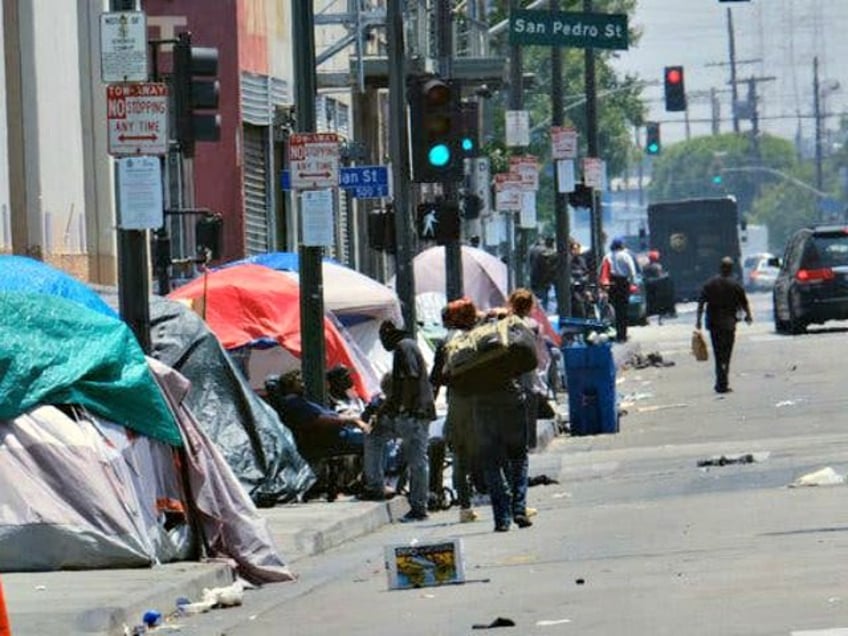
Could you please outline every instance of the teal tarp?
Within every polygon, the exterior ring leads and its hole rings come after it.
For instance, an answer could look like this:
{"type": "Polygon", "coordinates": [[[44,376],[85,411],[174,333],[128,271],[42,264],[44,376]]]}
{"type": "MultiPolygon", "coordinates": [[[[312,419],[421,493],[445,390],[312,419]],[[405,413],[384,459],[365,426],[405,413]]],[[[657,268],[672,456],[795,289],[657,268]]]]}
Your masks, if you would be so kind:
{"type": "Polygon", "coordinates": [[[143,434],[176,446],[182,445],[179,429],[148,368],[144,354],[130,329],[121,320],[98,313],[74,301],[48,295],[0,291],[0,420],[14,418],[40,405],[78,404],[98,415],[143,434]]]}

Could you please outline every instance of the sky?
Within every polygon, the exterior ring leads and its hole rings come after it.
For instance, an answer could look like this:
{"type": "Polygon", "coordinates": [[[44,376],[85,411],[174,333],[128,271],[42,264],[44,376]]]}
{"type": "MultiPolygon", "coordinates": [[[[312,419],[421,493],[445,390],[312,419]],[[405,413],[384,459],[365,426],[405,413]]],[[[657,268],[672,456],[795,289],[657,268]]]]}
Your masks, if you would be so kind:
{"type": "MultiPolygon", "coordinates": [[[[636,74],[644,80],[657,82],[643,91],[650,108],[648,119],[661,122],[663,143],[670,143],[686,138],[685,114],[664,111],[662,78],[664,66],[684,65],[691,136],[710,135],[712,108],[710,102],[710,89],[719,91],[721,132],[732,132],[729,56],[728,7],[732,14],[737,63],[737,79],[755,78],[758,94],[760,129],[794,141],[799,131],[810,142],[814,135],[813,105],[814,57],[818,57],[823,113],[841,114],[848,100],[848,0],[751,0],[747,2],[720,2],[716,0],[638,0],[636,15],[630,17],[629,24],[642,30],[643,35],[639,44],[619,53],[615,65],[620,71],[636,74]]],[[[837,129],[838,117],[831,116],[824,119],[826,128],[837,129]]],[[[748,83],[739,85],[739,99],[747,98],[748,83]]],[[[750,129],[750,120],[742,120],[739,125],[742,131],[750,129]]]]}

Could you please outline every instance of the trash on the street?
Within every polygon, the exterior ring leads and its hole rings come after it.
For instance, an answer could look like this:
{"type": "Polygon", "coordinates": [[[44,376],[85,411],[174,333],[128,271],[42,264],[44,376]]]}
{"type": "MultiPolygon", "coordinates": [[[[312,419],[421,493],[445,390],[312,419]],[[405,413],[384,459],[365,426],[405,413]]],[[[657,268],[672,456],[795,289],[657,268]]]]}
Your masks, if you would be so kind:
{"type": "Polygon", "coordinates": [[[840,475],[832,467],[826,467],[817,471],[803,475],[788,486],[791,487],[822,486],[845,484],[846,479],[845,475],[840,475]]]}
{"type": "Polygon", "coordinates": [[[761,462],[768,458],[769,452],[759,452],[757,453],[746,453],[731,455],[724,455],[716,456],[703,460],[697,462],[698,467],[721,466],[736,464],[747,464],[761,462]]]}
{"type": "Polygon", "coordinates": [[[515,622],[511,619],[502,617],[495,618],[495,620],[488,624],[474,624],[471,629],[485,629],[501,627],[510,627],[515,626],[515,622]]]}
{"type": "Polygon", "coordinates": [[[416,588],[452,584],[460,584],[465,582],[464,561],[462,554],[462,543],[460,539],[449,539],[441,542],[397,545],[385,546],[385,559],[389,586],[391,590],[416,588]]]}
{"type": "Polygon", "coordinates": [[[228,586],[212,588],[204,588],[202,595],[202,603],[211,603],[213,607],[229,607],[242,605],[244,593],[244,583],[238,578],[234,583],[228,586]]]}
{"type": "Polygon", "coordinates": [[[572,619],[559,619],[557,620],[540,620],[536,622],[536,626],[540,627],[551,626],[568,623],[570,623],[572,619]]]}
{"type": "Polygon", "coordinates": [[[159,625],[162,620],[162,613],[155,610],[147,610],[142,617],[142,622],[149,628],[155,627],[159,625]]]}
{"type": "Polygon", "coordinates": [[[775,408],[780,408],[788,406],[794,406],[800,403],[802,401],[800,400],[783,400],[775,404],[775,408]]]}

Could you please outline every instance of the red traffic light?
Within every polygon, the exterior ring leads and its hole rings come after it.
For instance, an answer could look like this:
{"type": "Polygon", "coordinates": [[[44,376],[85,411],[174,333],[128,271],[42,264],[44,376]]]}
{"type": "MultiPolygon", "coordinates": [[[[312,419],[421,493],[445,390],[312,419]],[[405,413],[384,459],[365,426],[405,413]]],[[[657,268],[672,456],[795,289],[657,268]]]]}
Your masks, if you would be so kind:
{"type": "Polygon", "coordinates": [[[673,84],[679,84],[682,80],[682,70],[677,67],[672,67],[667,70],[666,78],[668,83],[673,84]]]}

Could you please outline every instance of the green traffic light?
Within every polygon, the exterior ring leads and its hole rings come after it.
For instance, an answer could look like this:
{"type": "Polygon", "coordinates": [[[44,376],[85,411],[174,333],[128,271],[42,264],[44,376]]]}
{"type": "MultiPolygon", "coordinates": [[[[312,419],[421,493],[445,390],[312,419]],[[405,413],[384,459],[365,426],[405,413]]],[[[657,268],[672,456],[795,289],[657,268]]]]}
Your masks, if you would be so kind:
{"type": "Polygon", "coordinates": [[[712,177],[712,183],[715,185],[721,185],[723,181],[723,179],[722,175],[718,174],[717,174],[712,177]]]}
{"type": "Polygon", "coordinates": [[[647,150],[649,154],[657,154],[659,151],[659,145],[656,143],[651,143],[647,146],[647,150]]]}
{"type": "Polygon", "coordinates": [[[428,153],[428,158],[429,164],[435,167],[444,167],[449,164],[451,157],[450,149],[446,144],[440,143],[431,147],[428,153]]]}
{"type": "Polygon", "coordinates": [[[465,136],[461,141],[461,147],[464,152],[470,152],[473,150],[474,146],[472,139],[465,136]]]}

